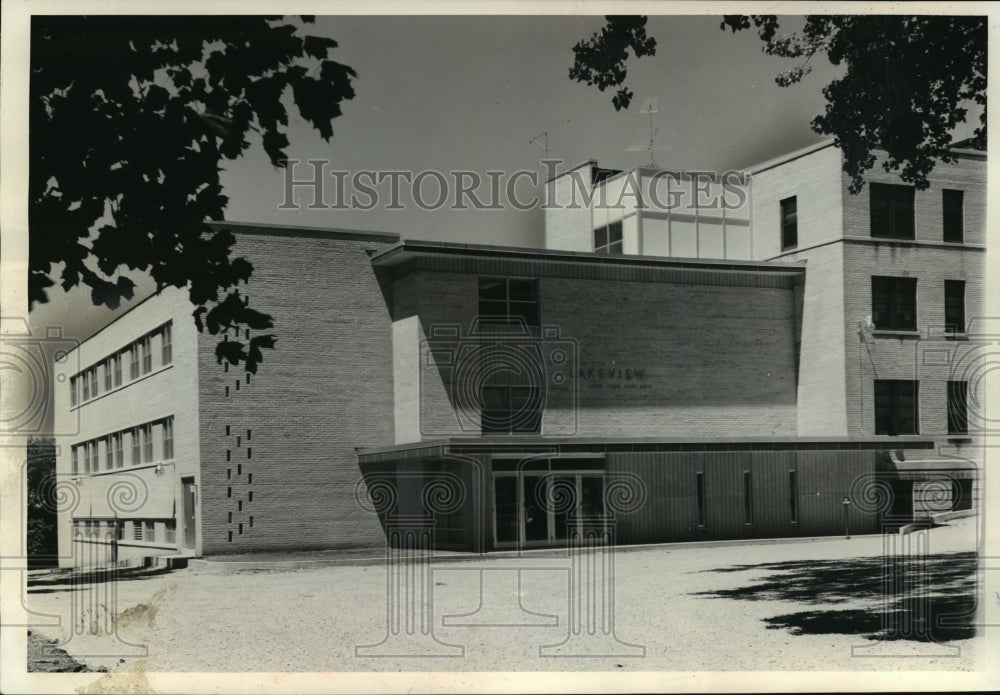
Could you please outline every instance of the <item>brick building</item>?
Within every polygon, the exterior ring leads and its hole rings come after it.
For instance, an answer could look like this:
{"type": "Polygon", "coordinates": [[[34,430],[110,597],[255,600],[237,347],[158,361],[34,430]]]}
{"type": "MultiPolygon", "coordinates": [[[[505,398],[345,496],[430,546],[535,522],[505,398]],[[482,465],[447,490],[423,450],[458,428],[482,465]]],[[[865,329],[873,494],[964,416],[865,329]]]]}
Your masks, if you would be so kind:
{"type": "Polygon", "coordinates": [[[838,150],[826,142],[729,176],[642,169],[616,173],[590,162],[550,182],[544,250],[425,242],[376,233],[224,223],[256,270],[247,291],[252,306],[273,316],[279,341],[255,376],[216,362],[216,337],[197,333],[183,292],[167,292],[146,300],[79,346],[80,373],[56,389],[56,416],[78,421],[80,433],[60,440],[59,473],[73,478],[79,499],[60,516],[63,564],[92,564],[174,552],[205,554],[288,548],[331,548],[379,545],[402,524],[423,524],[439,547],[473,550],[558,545],[593,522],[620,542],[803,535],[877,531],[889,517],[903,522],[922,512],[971,507],[976,463],[975,318],[982,313],[986,157],[960,149],[956,164],[938,165],[930,189],[918,192],[875,172],[862,194],[849,195],[838,150]],[[883,505],[871,491],[878,486],[892,493],[883,505]]]}

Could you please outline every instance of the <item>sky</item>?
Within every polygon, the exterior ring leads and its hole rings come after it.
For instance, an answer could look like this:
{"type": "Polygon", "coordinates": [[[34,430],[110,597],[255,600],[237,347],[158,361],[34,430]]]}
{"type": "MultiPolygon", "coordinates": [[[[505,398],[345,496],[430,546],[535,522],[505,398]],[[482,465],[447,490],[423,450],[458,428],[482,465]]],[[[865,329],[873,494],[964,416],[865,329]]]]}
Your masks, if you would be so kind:
{"type": "MultiPolygon", "coordinates": [[[[609,92],[569,80],[573,44],[602,28],[603,16],[320,16],[307,32],[331,36],[340,43],[330,57],[355,69],[355,98],[343,104],[343,115],[333,122],[334,137],[327,143],[299,117],[290,117],[288,156],[296,160],[324,159],[326,172],[391,171],[472,171],[485,179],[488,172],[534,171],[545,181],[543,141],[550,157],[572,166],[593,158],[606,167],[623,168],[649,163],[649,152],[627,150],[650,129],[649,116],[638,113],[643,98],[659,99],[651,125],[658,131],[655,163],[670,169],[723,171],[747,166],[821,140],[808,125],[825,107],[821,89],[840,72],[825,60],[814,61],[814,71],[799,84],[785,89],[774,84],[774,76],[795,62],[763,54],[755,31],[734,33],[720,29],[721,15],[652,16],[646,29],[658,42],[655,56],[629,60],[627,84],[636,95],[631,109],[615,112],[609,92]]],[[[417,208],[404,189],[403,210],[385,209],[388,200],[371,210],[309,209],[311,193],[300,193],[297,205],[285,201],[286,171],[273,167],[257,143],[240,160],[225,163],[223,183],[230,200],[226,220],[394,232],[405,238],[526,246],[541,246],[543,216],[539,209],[466,210],[417,208]]],[[[50,291],[50,302],[33,310],[29,318],[35,332],[56,324],[69,336],[84,339],[153,290],[148,281],[117,313],[91,304],[88,290],[50,291]]],[[[522,180],[517,198],[527,200],[539,192],[522,180]]],[[[781,25],[791,31],[801,28],[800,17],[785,17],[781,25]]],[[[433,179],[423,189],[428,200],[437,197],[433,179]]],[[[311,171],[303,165],[294,176],[305,179],[311,171]]]]}

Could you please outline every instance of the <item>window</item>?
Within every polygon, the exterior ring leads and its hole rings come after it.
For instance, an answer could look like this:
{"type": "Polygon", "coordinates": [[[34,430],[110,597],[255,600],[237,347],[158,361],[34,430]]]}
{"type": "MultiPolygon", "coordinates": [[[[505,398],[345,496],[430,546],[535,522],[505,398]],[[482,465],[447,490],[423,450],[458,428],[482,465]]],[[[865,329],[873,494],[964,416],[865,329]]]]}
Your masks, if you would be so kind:
{"type": "Polygon", "coordinates": [[[110,470],[114,468],[115,465],[114,456],[113,437],[108,437],[103,440],[105,448],[106,469],[110,470]]]}
{"type": "Polygon", "coordinates": [[[139,377],[139,349],[137,344],[134,344],[129,347],[130,363],[130,379],[134,380],[139,377]]]}
{"type": "Polygon", "coordinates": [[[112,360],[110,358],[103,363],[104,377],[104,386],[105,392],[111,391],[113,387],[111,363],[112,360]]]}
{"type": "Polygon", "coordinates": [[[780,201],[781,227],[781,246],[782,250],[793,248],[797,245],[797,198],[794,196],[780,201]]]}
{"type": "Polygon", "coordinates": [[[918,434],[918,382],[906,380],[875,380],[874,385],[875,409],[875,435],[899,435],[918,434]]]}
{"type": "Polygon", "coordinates": [[[943,194],[943,241],[961,243],[964,239],[964,214],[963,210],[964,192],[960,190],[954,190],[944,189],[943,194]]]}
{"type": "Polygon", "coordinates": [[[93,366],[89,371],[91,381],[91,385],[92,397],[96,398],[99,395],[97,366],[93,366]]]}
{"type": "Polygon", "coordinates": [[[797,474],[795,470],[790,470],[788,473],[789,485],[789,500],[790,522],[793,523],[798,523],[797,514],[797,497],[798,493],[797,486],[797,474]]]}
{"type": "Polygon", "coordinates": [[[141,446],[139,434],[139,428],[134,428],[130,431],[132,443],[132,451],[131,464],[134,465],[141,463],[141,446]]]}
{"type": "Polygon", "coordinates": [[[163,421],[163,459],[172,459],[174,455],[173,450],[173,418],[169,418],[163,421]]]}
{"type": "Polygon", "coordinates": [[[123,466],[123,433],[118,433],[112,436],[112,442],[114,450],[115,466],[119,468],[123,466]]]}
{"type": "Polygon", "coordinates": [[[488,384],[482,387],[481,429],[483,434],[493,433],[540,432],[541,410],[540,388],[535,386],[488,384]]]}
{"type": "Polygon", "coordinates": [[[872,316],[876,329],[885,330],[903,330],[916,331],[916,278],[884,277],[874,276],[872,280],[872,316]]]}
{"type": "Polygon", "coordinates": [[[165,522],[164,529],[164,543],[173,544],[176,542],[176,520],[169,520],[165,522]]]}
{"type": "Polygon", "coordinates": [[[704,477],[703,472],[696,472],[696,479],[697,513],[697,525],[701,527],[705,526],[705,500],[704,477]]]}
{"type": "Polygon", "coordinates": [[[71,406],[76,406],[78,401],[77,388],[77,378],[73,377],[70,381],[70,394],[71,406]]]}
{"type": "Polygon", "coordinates": [[[155,523],[152,521],[145,521],[143,525],[144,527],[143,539],[147,542],[155,542],[155,523]]]}
{"type": "Polygon", "coordinates": [[[750,525],[753,523],[752,512],[752,488],[751,471],[743,471],[743,478],[744,504],[744,518],[745,524],[750,525]]]}
{"type": "Polygon", "coordinates": [[[74,445],[71,449],[71,466],[72,474],[75,475],[79,473],[79,447],[74,445]]]}
{"type": "Polygon", "coordinates": [[[153,462],[153,451],[152,428],[150,424],[140,426],[141,437],[143,452],[143,461],[148,462],[153,462]]]}
{"type": "Polygon", "coordinates": [[[539,326],[539,313],[537,280],[512,278],[479,278],[479,314],[482,322],[495,325],[518,325],[539,326]]]}
{"type": "Polygon", "coordinates": [[[945,332],[952,334],[964,334],[966,330],[965,309],[965,282],[956,280],[945,280],[945,332]]]}
{"type": "Polygon", "coordinates": [[[84,457],[84,473],[89,473],[91,468],[90,449],[89,443],[83,443],[84,457]]]}
{"type": "Polygon", "coordinates": [[[162,330],[162,364],[165,365],[170,364],[172,357],[172,328],[171,324],[166,324],[162,330]]]}
{"type": "Polygon", "coordinates": [[[948,395],[948,434],[968,434],[968,381],[947,381],[948,395]]]}
{"type": "Polygon", "coordinates": [[[139,341],[142,360],[142,373],[147,374],[151,371],[152,367],[151,340],[151,336],[146,336],[139,341]]]}
{"type": "Polygon", "coordinates": [[[82,386],[82,399],[84,402],[90,399],[90,382],[86,372],[81,374],[82,386]]]}
{"type": "Polygon", "coordinates": [[[139,541],[143,541],[143,527],[140,521],[133,521],[132,524],[133,536],[133,540],[139,541]]]}
{"type": "Polygon", "coordinates": [[[623,255],[622,222],[618,221],[594,230],[594,249],[595,253],[607,255],[623,255]]]}
{"type": "Polygon", "coordinates": [[[121,385],[122,381],[121,354],[117,354],[111,358],[113,374],[114,386],[117,387],[121,385]]]}
{"type": "Polygon", "coordinates": [[[870,183],[870,214],[871,236],[881,238],[914,239],[914,188],[910,186],[888,184],[870,183]]]}

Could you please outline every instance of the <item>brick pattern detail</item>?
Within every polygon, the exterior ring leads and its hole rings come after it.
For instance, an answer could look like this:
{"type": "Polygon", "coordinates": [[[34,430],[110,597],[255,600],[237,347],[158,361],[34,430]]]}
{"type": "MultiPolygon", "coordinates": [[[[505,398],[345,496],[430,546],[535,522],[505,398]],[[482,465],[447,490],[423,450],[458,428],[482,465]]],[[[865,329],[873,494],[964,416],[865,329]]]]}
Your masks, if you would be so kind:
{"type": "Polygon", "coordinates": [[[254,265],[254,276],[245,291],[252,306],[275,317],[276,349],[265,351],[260,371],[247,382],[245,370],[217,364],[214,352],[218,336],[202,335],[198,346],[204,553],[296,548],[341,548],[384,544],[384,535],[376,516],[358,507],[353,494],[360,475],[354,448],[391,442],[393,431],[391,327],[388,310],[366,250],[386,248],[386,242],[331,238],[323,239],[238,233],[234,254],[247,257],[254,265]]]}

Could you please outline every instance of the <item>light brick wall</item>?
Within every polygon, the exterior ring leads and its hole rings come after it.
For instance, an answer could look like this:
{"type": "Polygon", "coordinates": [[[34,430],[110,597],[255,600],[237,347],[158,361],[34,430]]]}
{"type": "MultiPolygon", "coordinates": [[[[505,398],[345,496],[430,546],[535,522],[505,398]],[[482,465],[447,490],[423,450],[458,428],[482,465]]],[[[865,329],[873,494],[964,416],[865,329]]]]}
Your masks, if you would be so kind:
{"type": "Polygon", "coordinates": [[[236,230],[235,254],[246,256],[254,265],[254,275],[246,289],[251,306],[274,317],[277,348],[264,351],[264,362],[248,384],[243,368],[224,369],[213,356],[218,336],[202,335],[199,344],[201,427],[203,541],[205,553],[296,548],[329,548],[380,545],[385,539],[377,517],[357,506],[354,489],[361,478],[354,447],[383,445],[394,440],[392,338],[388,309],[367,252],[387,248],[389,238],[354,239],[335,232],[303,235],[294,232],[254,233],[236,230]]]}
{"type": "MultiPolygon", "coordinates": [[[[68,358],[82,370],[102,361],[138,338],[172,320],[172,362],[163,367],[161,346],[155,340],[152,347],[152,372],[133,381],[129,377],[128,356],[123,357],[121,387],[105,392],[103,367],[99,367],[98,382],[100,395],[75,407],[70,407],[70,385],[68,379],[54,384],[54,427],[57,434],[57,473],[60,484],[71,485],[71,451],[72,445],[170,416],[174,418],[174,458],[165,462],[163,476],[151,476],[153,464],[164,461],[160,437],[154,437],[154,463],[131,465],[131,439],[127,434],[123,441],[124,467],[108,472],[103,444],[99,449],[99,470],[97,476],[84,474],[81,454],[80,472],[81,484],[72,488],[85,493],[106,486],[111,478],[140,489],[136,514],[141,517],[143,508],[159,518],[172,500],[177,500],[177,541],[183,540],[180,480],[181,476],[197,476],[199,465],[199,417],[197,407],[196,330],[191,318],[186,292],[171,288],[142,302],[81,344],[68,358]]],[[[71,521],[73,517],[85,518],[91,516],[90,502],[82,500],[75,508],[61,508],[58,517],[60,566],[71,566],[71,521]]],[[[147,554],[169,553],[167,546],[155,548],[125,539],[120,557],[128,556],[127,546],[136,545],[147,554]]],[[[103,505],[98,504],[93,513],[101,513],[103,505]]]]}
{"type": "Polygon", "coordinates": [[[771,260],[781,254],[780,200],[796,196],[798,220],[798,250],[839,238],[843,233],[843,196],[840,150],[831,145],[777,166],[752,174],[750,181],[752,231],[752,258],[756,260],[771,260]]]}
{"type": "MultiPolygon", "coordinates": [[[[558,328],[558,336],[536,342],[546,373],[548,397],[541,434],[615,437],[792,435],[796,434],[795,339],[792,290],[711,285],[605,281],[541,277],[539,283],[542,325],[558,328]],[[555,361],[557,347],[563,349],[576,368],[555,361]],[[571,377],[560,385],[548,377],[557,371],[571,377]],[[579,406],[573,406],[575,390],[579,406]]],[[[429,336],[432,326],[455,325],[463,329],[462,339],[436,342],[457,356],[477,310],[478,278],[473,274],[416,272],[397,286],[394,294],[415,295],[421,337],[429,336]]],[[[422,369],[421,413],[402,414],[397,401],[397,417],[406,421],[407,437],[418,432],[425,439],[458,434],[478,434],[462,417],[474,403],[462,394],[475,392],[471,385],[452,380],[458,368],[440,363],[422,369]]],[[[407,383],[415,382],[412,347],[397,344],[397,378],[403,378],[402,358],[410,359],[407,383]]],[[[395,315],[398,333],[412,340],[411,315],[395,315]]]]}

